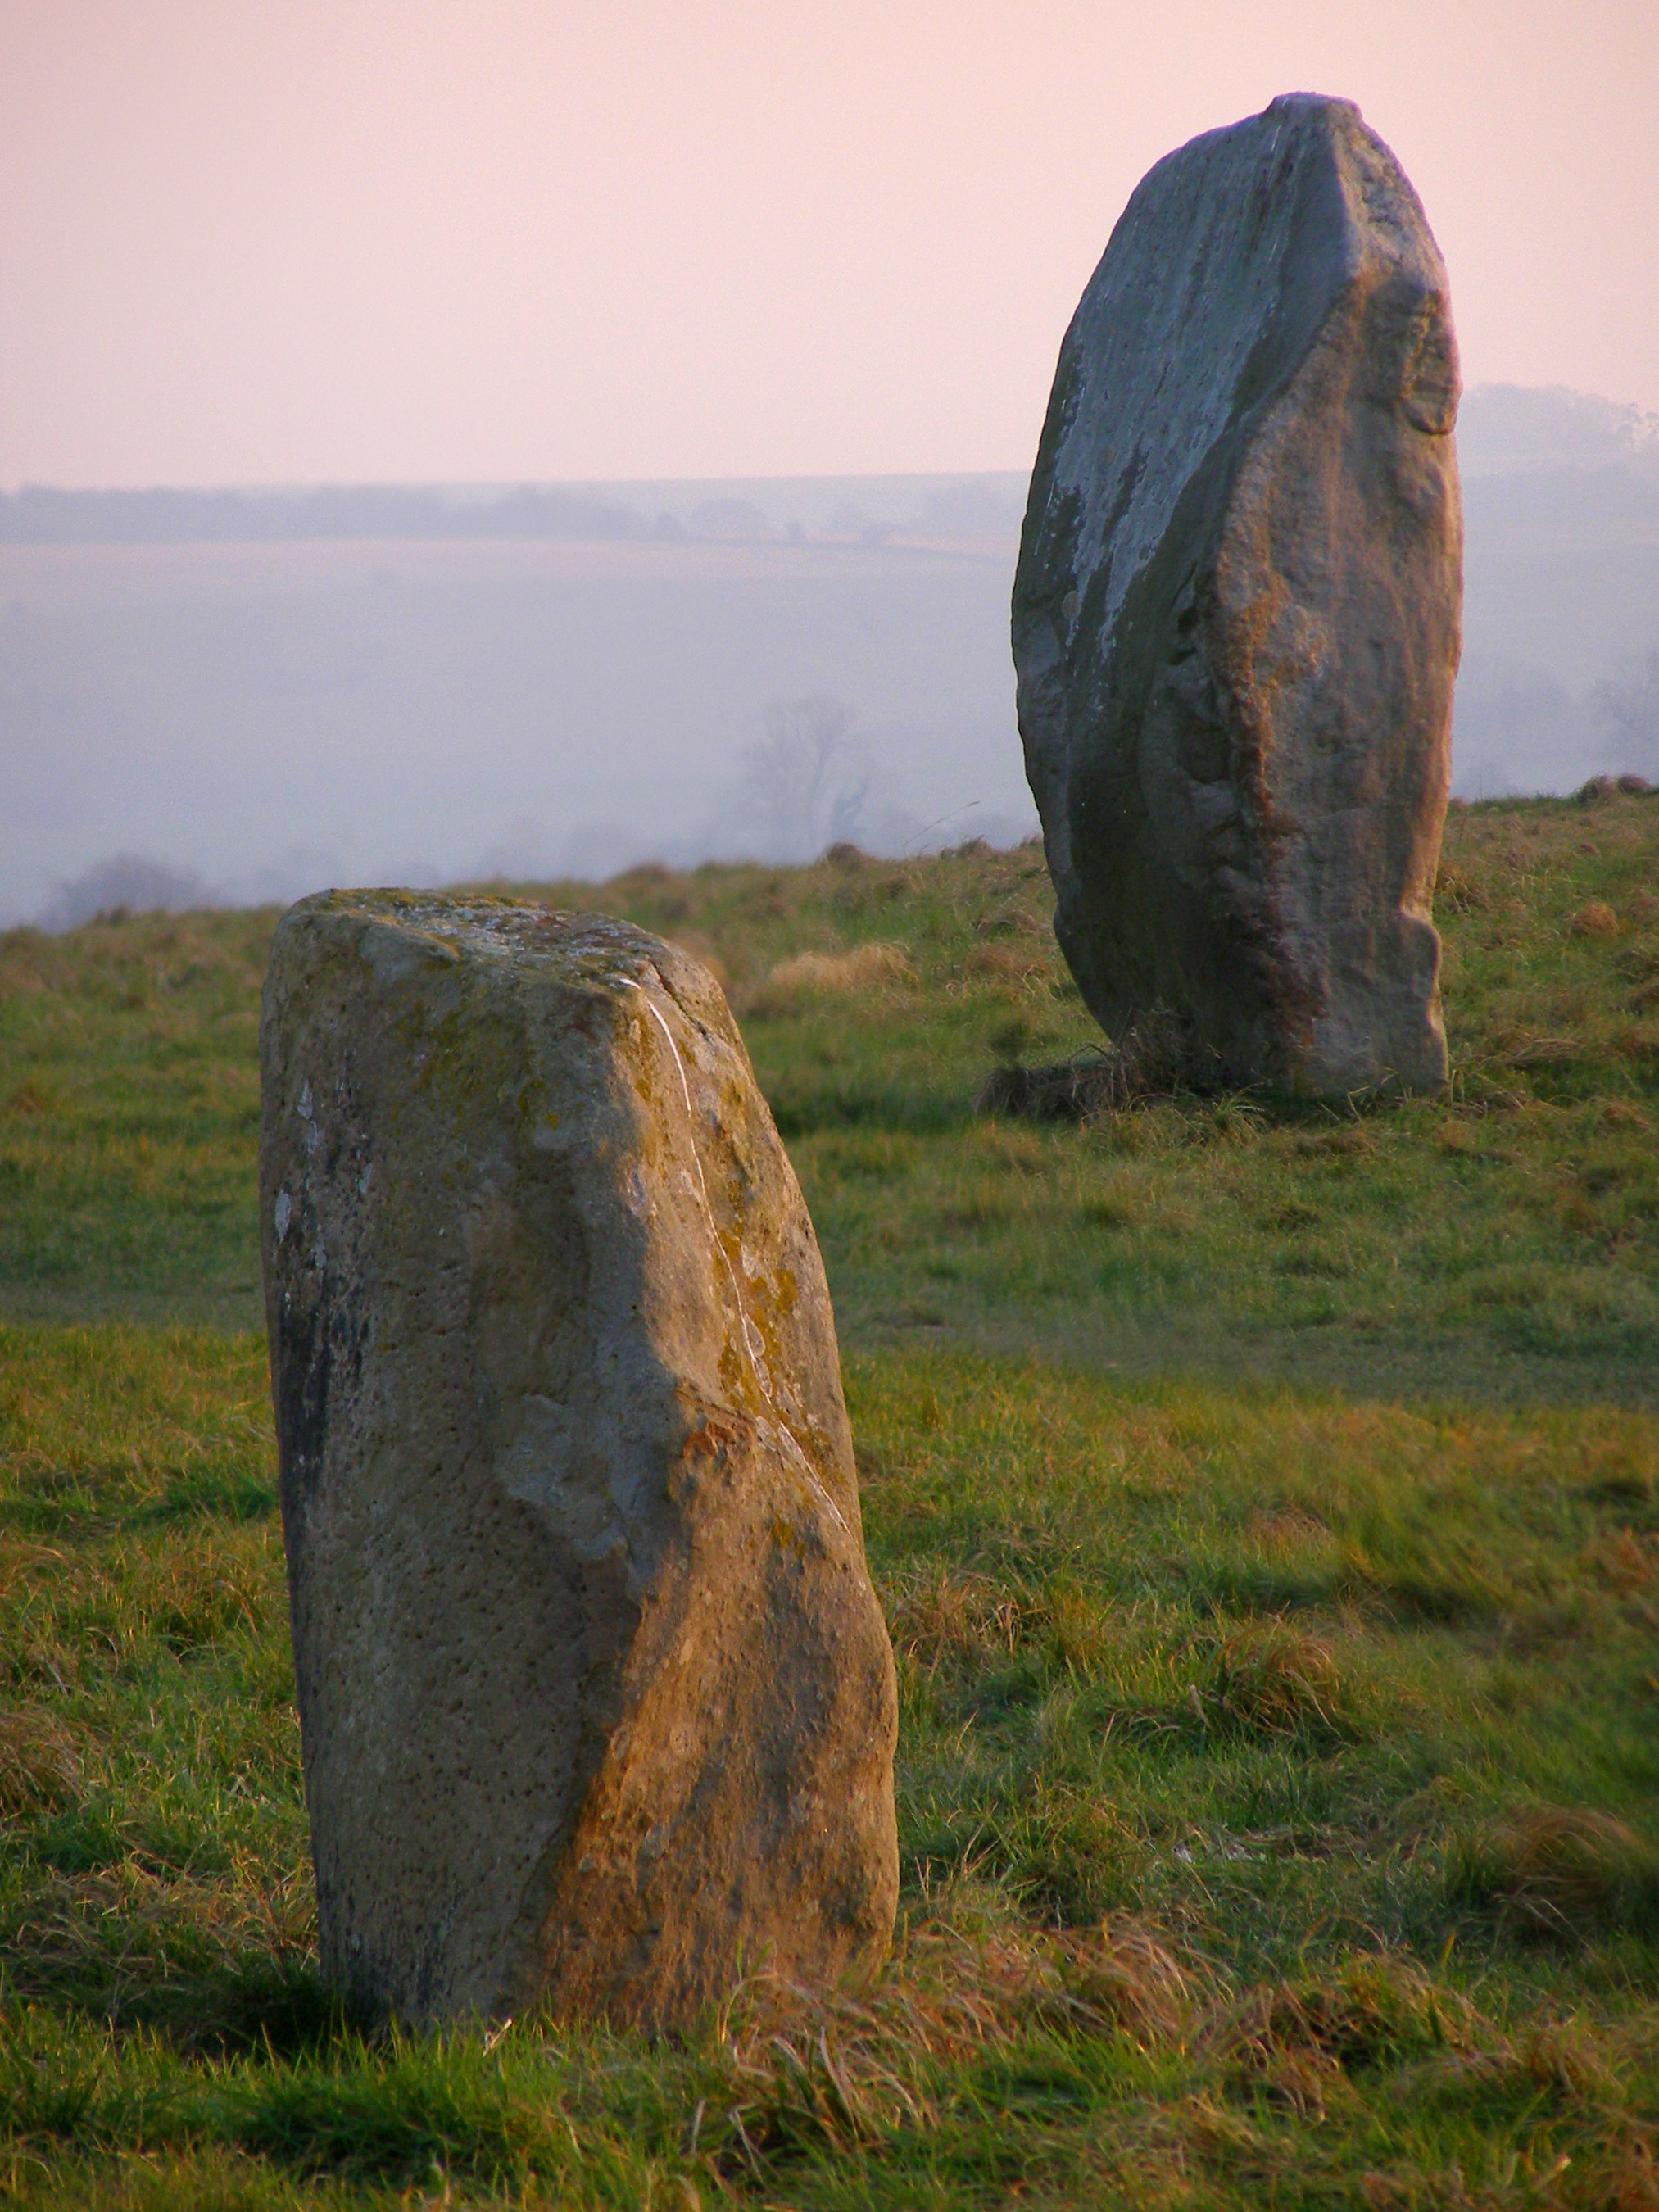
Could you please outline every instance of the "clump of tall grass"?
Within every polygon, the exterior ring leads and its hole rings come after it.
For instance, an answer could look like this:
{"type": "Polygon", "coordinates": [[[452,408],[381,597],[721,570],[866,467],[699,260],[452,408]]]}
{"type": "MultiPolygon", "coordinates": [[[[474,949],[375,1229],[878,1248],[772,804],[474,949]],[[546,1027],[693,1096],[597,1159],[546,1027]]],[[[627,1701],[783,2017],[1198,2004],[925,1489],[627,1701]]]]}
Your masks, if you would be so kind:
{"type": "Polygon", "coordinates": [[[1435,1982],[1412,1960],[1382,1954],[1352,1959],[1333,1974],[1282,1980],[1254,1990],[1212,2014],[1199,2039],[1200,2055],[1232,2090],[1257,2094],[1307,2118],[1321,2118],[1354,2072],[1437,2051],[1472,2051],[1491,2033],[1469,2001],[1435,1982]]]}
{"type": "Polygon", "coordinates": [[[1213,1649],[1198,1698],[1208,1727],[1256,1737],[1338,1736],[1351,1732],[1353,1723],[1351,1704],[1334,1650],[1328,1642],[1285,1620],[1244,1621],[1219,1638],[1213,1649]]]}
{"type": "Polygon", "coordinates": [[[896,944],[874,940],[837,953],[804,951],[774,965],[767,981],[774,991],[787,994],[805,992],[829,994],[851,993],[885,984],[915,981],[915,971],[905,950],[896,944]]]}
{"type": "Polygon", "coordinates": [[[1615,1817],[1594,1809],[1540,1805],[1513,1812],[1455,1838],[1447,1858],[1446,1888],[1450,1903],[1495,1917],[1503,1929],[1521,1940],[1569,1947],[1620,1934],[1659,1937],[1659,1854],[1615,1817]]]}
{"type": "Polygon", "coordinates": [[[1468,871],[1443,861],[1438,872],[1434,888],[1435,911],[1456,915],[1487,912],[1492,906],[1491,896],[1486,883],[1468,871]]]}
{"type": "Polygon", "coordinates": [[[712,2123],[731,2149],[748,2159],[827,2144],[841,2148],[877,2142],[896,2128],[936,2126],[947,2074],[986,2049],[1030,2037],[1124,2036],[1143,2050],[1176,2042],[1188,2022],[1196,1993],[1193,1979],[1158,1936],[1139,1924],[1108,1923],[1082,1932],[1040,1931],[1011,1923],[974,1934],[938,1923],[908,1933],[884,1973],[865,1989],[811,1994],[765,1972],[748,1977],[720,2013],[716,2039],[729,2060],[731,2107],[712,2123]]]}
{"type": "Polygon", "coordinates": [[[896,1653],[931,1675],[951,1662],[981,1663],[992,1654],[1011,1654],[1030,1634],[1032,1624],[1029,1594],[986,1575],[941,1566],[910,1580],[890,1594],[889,1626],[896,1653]]]}
{"type": "Polygon", "coordinates": [[[1085,1674],[1115,1644],[1115,1632],[1109,1610],[1087,1591],[1064,1577],[1049,1577],[1040,1587],[967,1569],[940,1565],[890,1583],[887,1599],[888,1623],[896,1656],[926,1678],[975,1674],[1022,1652],[1040,1651],[1061,1668],[1085,1674]]]}
{"type": "Polygon", "coordinates": [[[40,1705],[24,1705],[0,1713],[0,1817],[11,1818],[25,1813],[53,1808],[75,1796],[79,1779],[79,1764],[73,1741],[60,1719],[40,1705]]]}

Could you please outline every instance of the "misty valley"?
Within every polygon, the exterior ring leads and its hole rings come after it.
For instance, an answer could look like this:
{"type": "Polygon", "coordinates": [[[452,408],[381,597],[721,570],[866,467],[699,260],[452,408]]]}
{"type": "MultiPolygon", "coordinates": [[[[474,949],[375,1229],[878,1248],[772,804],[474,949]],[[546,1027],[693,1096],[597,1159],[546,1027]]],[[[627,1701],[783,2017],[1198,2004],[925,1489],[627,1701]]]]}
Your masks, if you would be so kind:
{"type": "MultiPolygon", "coordinates": [[[[123,854],[159,868],[147,904],[289,899],[323,882],[563,875],[598,879],[643,860],[805,859],[838,836],[892,854],[932,850],[975,835],[1010,846],[1035,829],[1016,729],[1006,613],[1026,486],[1022,477],[997,475],[276,494],[12,494],[0,502],[0,920],[68,921],[133,894],[96,867],[123,854]],[[781,817],[756,781],[770,709],[805,701],[836,702],[840,778],[822,807],[781,817]],[[88,878],[79,906],[59,890],[88,878]]],[[[1468,528],[1464,650],[1454,731],[1454,787],[1465,798],[1571,789],[1601,769],[1659,775],[1659,439],[1655,419],[1565,392],[1487,386],[1466,397],[1458,430],[1468,528]]]]}

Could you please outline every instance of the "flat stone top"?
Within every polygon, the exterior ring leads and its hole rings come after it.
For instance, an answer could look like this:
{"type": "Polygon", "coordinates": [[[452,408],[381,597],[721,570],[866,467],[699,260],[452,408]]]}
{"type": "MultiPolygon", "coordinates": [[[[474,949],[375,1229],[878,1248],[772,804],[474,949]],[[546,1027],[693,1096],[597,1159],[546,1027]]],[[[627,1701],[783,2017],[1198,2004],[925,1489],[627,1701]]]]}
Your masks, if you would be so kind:
{"type": "Polygon", "coordinates": [[[624,921],[593,913],[571,914],[516,898],[388,889],[331,890],[310,896],[289,909],[279,927],[285,930],[314,923],[361,923],[393,931],[449,958],[529,963],[592,983],[631,979],[641,964],[656,964],[665,949],[661,941],[624,921]]]}

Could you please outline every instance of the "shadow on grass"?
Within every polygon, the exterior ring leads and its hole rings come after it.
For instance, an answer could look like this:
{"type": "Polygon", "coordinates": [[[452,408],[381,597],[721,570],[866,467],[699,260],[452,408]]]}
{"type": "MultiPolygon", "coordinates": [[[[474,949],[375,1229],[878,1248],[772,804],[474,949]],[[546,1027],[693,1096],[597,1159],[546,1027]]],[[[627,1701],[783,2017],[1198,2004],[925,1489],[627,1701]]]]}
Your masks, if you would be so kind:
{"type": "Polygon", "coordinates": [[[1158,1104],[1182,1105],[1213,1121],[1221,1134],[1253,1127],[1342,1129],[1407,1104],[1409,1095],[1391,1086],[1357,1090],[1339,1099],[1314,1098],[1255,1085],[1240,1085],[1189,1051],[1167,1048],[1158,1037],[1148,1042],[1133,1033],[1121,1048],[1107,1044],[1054,1064],[1006,1063],[993,1069],[981,1082],[973,1103],[976,1115],[1051,1124],[1094,1125],[1138,1108],[1158,1104]]]}
{"type": "Polygon", "coordinates": [[[181,2057],[218,2059],[258,2051],[276,2059],[323,2055],[334,2047],[362,2041],[365,2023],[355,2020],[309,1963],[257,1959],[143,1984],[125,1978],[118,1966],[106,1977],[53,1973],[39,1961],[14,1960],[0,1982],[0,2006],[27,2005],[32,2014],[50,2015],[69,2032],[90,2028],[123,2038],[137,2036],[181,2057]]]}

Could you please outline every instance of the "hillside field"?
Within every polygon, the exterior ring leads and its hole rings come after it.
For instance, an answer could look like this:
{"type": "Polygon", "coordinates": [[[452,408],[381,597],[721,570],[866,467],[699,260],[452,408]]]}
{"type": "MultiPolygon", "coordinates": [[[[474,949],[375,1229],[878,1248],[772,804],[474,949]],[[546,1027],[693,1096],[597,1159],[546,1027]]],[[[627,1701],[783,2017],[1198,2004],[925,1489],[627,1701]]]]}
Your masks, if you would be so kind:
{"type": "Polygon", "coordinates": [[[1437,890],[1454,1080],[1445,1100],[1171,1097],[1076,1124],[982,1116],[974,1102],[994,1069],[1088,1054],[1098,1040],[1055,953],[1038,848],[891,862],[843,852],[805,870],[722,866],[513,891],[623,914],[704,956],[722,976],[814,1214],[836,1300],[872,1560],[900,1664],[902,1921],[895,1960],[876,1984],[805,2005],[757,1973],[700,2039],[672,2047],[524,2018],[494,2033],[363,2040],[318,1986],[254,1233],[258,995],[274,910],[106,918],[64,937],[0,935],[0,2203],[130,2208],[481,2204],[919,2212],[946,2205],[1659,2209],[1659,796],[1455,809],[1437,890]]]}

